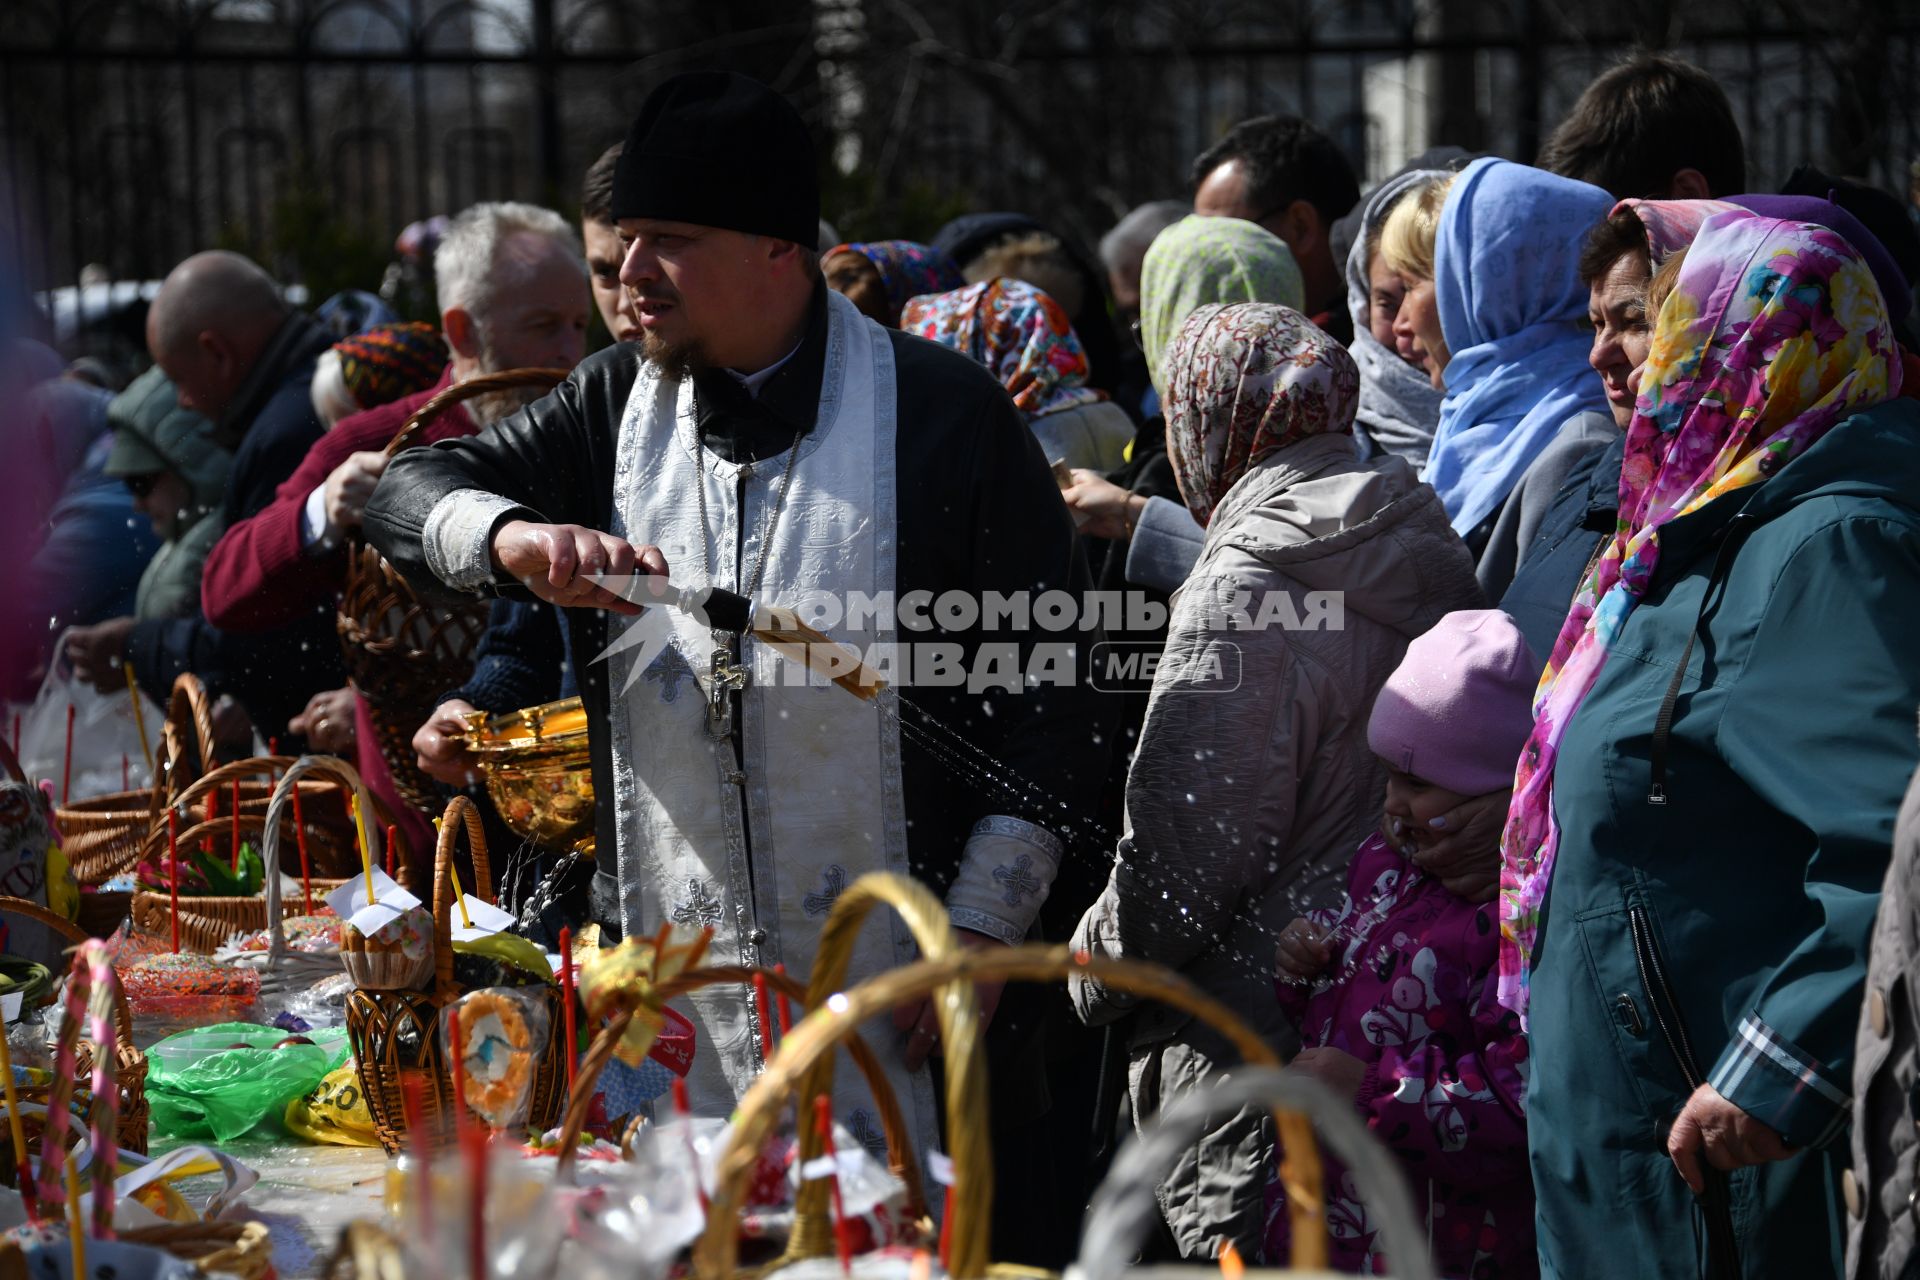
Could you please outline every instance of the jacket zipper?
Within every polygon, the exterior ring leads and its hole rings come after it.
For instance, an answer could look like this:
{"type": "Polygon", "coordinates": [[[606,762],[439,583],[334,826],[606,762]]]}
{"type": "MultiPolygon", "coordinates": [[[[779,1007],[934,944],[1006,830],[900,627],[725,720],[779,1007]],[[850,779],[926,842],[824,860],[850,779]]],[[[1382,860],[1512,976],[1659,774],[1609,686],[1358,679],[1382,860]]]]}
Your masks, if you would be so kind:
{"type": "MultiPolygon", "coordinates": [[[[1654,937],[1649,912],[1643,903],[1629,904],[1628,919],[1635,959],[1652,1015],[1687,1084],[1690,1094],[1705,1083],[1679,1010],[1665,966],[1654,937]]],[[[1703,1167],[1704,1191],[1699,1197],[1708,1232],[1708,1274],[1711,1280],[1740,1280],[1739,1239],[1733,1227],[1727,1176],[1722,1172],[1709,1166],[1703,1167]]]]}

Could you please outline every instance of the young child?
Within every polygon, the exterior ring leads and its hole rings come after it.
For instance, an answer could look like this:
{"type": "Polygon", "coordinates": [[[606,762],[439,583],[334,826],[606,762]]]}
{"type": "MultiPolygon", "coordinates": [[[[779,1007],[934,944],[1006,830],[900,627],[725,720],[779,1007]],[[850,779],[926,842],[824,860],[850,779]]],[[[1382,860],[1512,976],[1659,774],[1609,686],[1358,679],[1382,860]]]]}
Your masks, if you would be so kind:
{"type": "MultiPolygon", "coordinates": [[[[1499,912],[1491,890],[1477,903],[1456,896],[1411,863],[1396,845],[1436,838],[1428,822],[1472,797],[1509,790],[1531,723],[1531,700],[1540,668],[1512,618],[1497,610],[1452,612],[1412,644],[1377,698],[1369,723],[1369,746],[1389,769],[1382,828],[1412,833],[1393,842],[1377,831],[1361,845],[1351,866],[1347,900],[1340,909],[1294,920],[1282,933],[1277,954],[1279,998],[1301,1031],[1303,1049],[1292,1065],[1353,1100],[1374,1134],[1399,1157],[1418,1208],[1427,1214],[1434,1266],[1445,1277],[1532,1277],[1538,1274],[1523,1110],[1527,1048],[1517,1017],[1496,1002],[1499,912]]],[[[1382,1274],[1395,1260],[1380,1255],[1369,1208],[1343,1170],[1329,1167],[1327,1193],[1336,1269],[1382,1274]]],[[[1286,1215],[1277,1180],[1269,1188],[1268,1255],[1285,1257],[1286,1215]]]]}

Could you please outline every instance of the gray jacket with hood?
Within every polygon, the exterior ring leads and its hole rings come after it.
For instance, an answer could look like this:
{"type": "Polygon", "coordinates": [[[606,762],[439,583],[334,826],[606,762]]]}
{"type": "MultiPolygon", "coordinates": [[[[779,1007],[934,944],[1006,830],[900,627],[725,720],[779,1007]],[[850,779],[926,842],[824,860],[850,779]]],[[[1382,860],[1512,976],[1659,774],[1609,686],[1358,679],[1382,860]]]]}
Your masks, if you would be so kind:
{"type": "MultiPolygon", "coordinates": [[[[1174,602],[1170,631],[1127,785],[1126,826],[1110,882],[1077,928],[1072,945],[1103,955],[1153,961],[1178,969],[1287,1052],[1298,1046],[1273,993],[1275,940],[1292,917],[1337,900],[1355,847],[1378,822],[1386,778],[1367,745],[1366,726],[1375,695],[1413,640],[1449,611],[1483,607],[1472,560],[1433,491],[1397,456],[1359,462],[1349,435],[1311,436],[1260,461],[1229,491],[1213,516],[1199,560],[1174,602]]],[[[1247,1258],[1259,1256],[1264,1170],[1272,1149],[1268,1123],[1251,1117],[1223,1125],[1182,1160],[1160,1191],[1161,1206],[1183,1255],[1209,1259],[1229,1237],[1247,1258]]],[[[1234,1059],[1222,1042],[1178,1012],[1144,1004],[1131,1033],[1130,1092],[1137,1122],[1234,1059]]],[[[1077,1012],[1090,1025],[1112,1021],[1134,1008],[1129,997],[1082,978],[1070,988],[1077,1012]]]]}

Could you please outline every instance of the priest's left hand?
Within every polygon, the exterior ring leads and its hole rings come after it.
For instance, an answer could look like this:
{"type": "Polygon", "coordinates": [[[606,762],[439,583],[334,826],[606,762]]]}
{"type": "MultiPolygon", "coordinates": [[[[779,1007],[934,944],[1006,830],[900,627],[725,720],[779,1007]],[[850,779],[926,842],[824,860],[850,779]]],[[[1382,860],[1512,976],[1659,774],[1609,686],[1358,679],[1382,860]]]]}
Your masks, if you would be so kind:
{"type": "MultiPolygon", "coordinates": [[[[917,1070],[940,1046],[940,1033],[938,1020],[931,997],[899,1006],[894,1010],[894,1026],[907,1034],[904,1049],[904,1061],[909,1070],[917,1070]]],[[[977,982],[975,987],[983,1033],[991,1023],[1004,987],[1003,982],[977,982]]],[[[957,940],[964,947],[975,949],[1005,946],[999,939],[965,929],[955,929],[957,940]]]]}

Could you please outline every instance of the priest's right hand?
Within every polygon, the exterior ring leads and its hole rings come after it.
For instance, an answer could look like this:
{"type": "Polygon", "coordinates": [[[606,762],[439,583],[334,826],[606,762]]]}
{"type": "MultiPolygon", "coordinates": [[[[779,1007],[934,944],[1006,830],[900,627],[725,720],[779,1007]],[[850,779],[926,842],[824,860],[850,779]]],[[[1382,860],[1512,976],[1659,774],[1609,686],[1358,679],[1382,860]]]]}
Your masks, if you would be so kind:
{"type": "Polygon", "coordinates": [[[581,526],[540,524],[515,519],[501,525],[492,539],[492,562],[542,600],[564,607],[593,607],[625,615],[637,615],[643,608],[590,579],[597,576],[623,578],[638,574],[664,576],[669,572],[663,553],[655,546],[636,547],[621,538],[581,526]]]}

